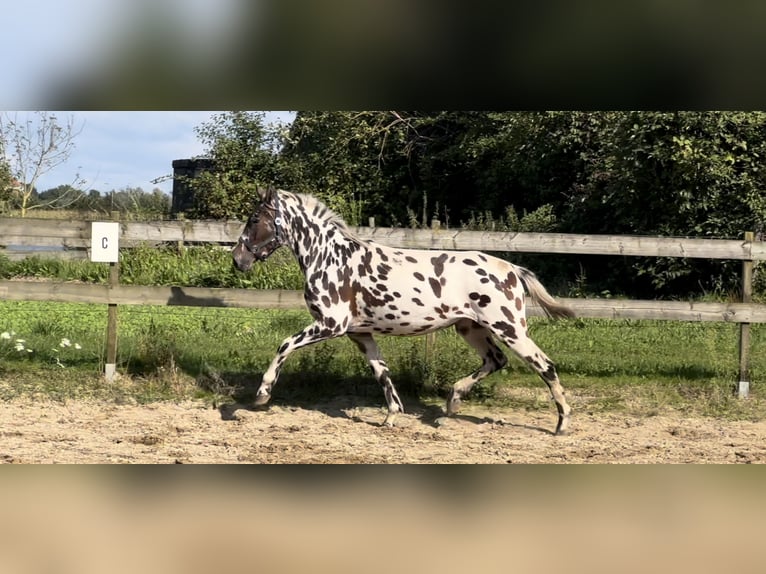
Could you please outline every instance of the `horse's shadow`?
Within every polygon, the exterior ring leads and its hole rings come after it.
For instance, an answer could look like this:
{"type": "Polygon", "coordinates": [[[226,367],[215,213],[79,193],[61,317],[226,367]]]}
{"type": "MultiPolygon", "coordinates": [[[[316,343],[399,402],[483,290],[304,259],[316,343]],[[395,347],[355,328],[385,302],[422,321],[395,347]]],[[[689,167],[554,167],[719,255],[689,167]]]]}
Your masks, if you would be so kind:
{"type": "Polygon", "coordinates": [[[370,384],[366,379],[350,377],[340,377],[333,380],[333,389],[328,388],[330,384],[320,380],[315,381],[294,373],[283,373],[274,389],[270,401],[265,405],[254,405],[261,378],[261,373],[223,373],[218,376],[219,384],[215,390],[219,394],[229,397],[233,402],[227,402],[217,407],[223,420],[237,420],[237,411],[256,412],[268,412],[273,406],[292,409],[298,408],[318,411],[334,418],[360,418],[347,413],[357,407],[378,407],[382,405],[383,397],[379,387],[370,384]]]}
{"type": "MultiPolygon", "coordinates": [[[[335,391],[320,392],[326,389],[315,389],[307,392],[305,388],[291,388],[291,376],[285,372],[275,388],[271,400],[265,405],[256,406],[254,402],[259,384],[251,381],[260,381],[260,376],[247,375],[247,377],[239,373],[222,374],[222,380],[229,381],[231,392],[227,393],[233,401],[220,404],[218,408],[222,420],[227,421],[238,420],[237,411],[254,412],[267,412],[273,407],[319,411],[328,417],[348,420],[378,428],[384,427],[385,409],[385,402],[382,391],[377,383],[355,378],[340,378],[335,386],[335,391]],[[371,408],[380,410],[379,420],[370,420],[370,416],[361,416],[359,410],[371,408]]],[[[448,420],[464,422],[479,425],[491,423],[514,428],[520,428],[550,434],[555,434],[548,429],[532,425],[515,423],[492,418],[458,413],[447,417],[444,407],[423,401],[400,392],[404,403],[405,413],[412,416],[423,425],[432,428],[439,428],[448,420]]]]}
{"type": "Polygon", "coordinates": [[[555,432],[545,428],[533,425],[510,422],[503,420],[495,419],[492,417],[481,417],[458,413],[450,416],[450,418],[471,423],[478,425],[490,423],[499,424],[506,427],[525,429],[552,435],[555,435],[555,432]]]}

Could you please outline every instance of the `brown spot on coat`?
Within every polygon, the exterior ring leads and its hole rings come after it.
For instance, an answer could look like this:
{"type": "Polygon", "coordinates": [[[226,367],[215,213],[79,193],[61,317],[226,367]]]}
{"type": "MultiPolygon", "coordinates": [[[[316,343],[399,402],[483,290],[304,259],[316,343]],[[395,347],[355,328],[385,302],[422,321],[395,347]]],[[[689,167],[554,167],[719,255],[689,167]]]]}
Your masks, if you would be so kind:
{"type": "Polygon", "coordinates": [[[431,262],[434,267],[434,272],[437,277],[441,276],[444,270],[444,264],[448,258],[448,254],[443,254],[438,257],[432,257],[431,262]]]}
{"type": "Polygon", "coordinates": [[[514,271],[510,271],[505,280],[501,285],[505,291],[506,290],[516,287],[518,283],[517,277],[514,271]]]}
{"type": "Polygon", "coordinates": [[[334,283],[329,284],[329,294],[333,304],[337,304],[339,301],[339,297],[337,289],[334,283]]]}
{"type": "Polygon", "coordinates": [[[493,329],[501,331],[504,336],[510,339],[516,339],[517,337],[514,326],[503,321],[498,321],[492,324],[493,329]]]}
{"type": "Polygon", "coordinates": [[[482,308],[487,306],[491,302],[491,298],[488,295],[477,292],[472,292],[468,294],[470,299],[477,302],[478,306],[482,308]]]}
{"type": "Polygon", "coordinates": [[[436,297],[441,297],[441,290],[442,286],[439,281],[434,278],[429,278],[429,283],[436,297]]]}
{"type": "Polygon", "coordinates": [[[515,321],[515,317],[511,311],[506,307],[505,306],[501,306],[501,310],[510,323],[514,323],[515,321]]]}
{"type": "Polygon", "coordinates": [[[372,257],[372,253],[368,251],[362,257],[362,261],[358,267],[359,275],[363,277],[367,274],[371,275],[373,272],[371,264],[372,257]]]}
{"type": "Polygon", "coordinates": [[[347,278],[338,291],[339,296],[342,301],[349,303],[349,306],[352,317],[357,317],[359,312],[356,299],[356,294],[358,290],[358,282],[351,283],[347,278]]]}

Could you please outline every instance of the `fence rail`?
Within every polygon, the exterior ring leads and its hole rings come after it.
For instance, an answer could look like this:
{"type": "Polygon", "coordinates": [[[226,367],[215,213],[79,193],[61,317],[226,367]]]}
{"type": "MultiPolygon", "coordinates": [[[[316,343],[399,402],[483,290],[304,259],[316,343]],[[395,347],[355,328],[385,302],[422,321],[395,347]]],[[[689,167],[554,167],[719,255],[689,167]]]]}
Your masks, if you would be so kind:
{"type": "MultiPolygon", "coordinates": [[[[430,230],[424,229],[356,227],[351,229],[362,238],[398,247],[539,253],[650,256],[766,261],[766,243],[759,241],[638,236],[476,231],[449,229],[430,230]]],[[[237,221],[183,221],[121,222],[120,245],[129,248],[145,243],[149,244],[188,242],[234,245],[245,223],[237,221]]],[[[90,244],[90,222],[8,218],[0,218],[0,250],[13,246],[56,248],[60,254],[77,250],[85,257],[90,244]]]]}
{"type": "MultiPolygon", "coordinates": [[[[731,303],[605,299],[561,299],[581,317],[615,319],[641,319],[732,322],[740,325],[740,371],[739,386],[740,396],[746,396],[748,387],[749,323],[766,323],[766,305],[750,303],[753,262],[766,260],[766,243],[754,240],[753,233],[747,233],[744,240],[569,234],[490,232],[444,229],[429,230],[367,227],[351,228],[363,239],[372,240],[395,247],[541,253],[694,258],[741,260],[743,264],[742,285],[743,303],[731,303]]],[[[229,289],[121,285],[116,281],[109,285],[16,281],[0,281],[0,299],[75,302],[106,304],[114,311],[117,305],[167,305],[278,308],[303,308],[302,291],[229,289]]],[[[14,259],[36,254],[57,257],[87,257],[90,244],[90,222],[41,219],[0,218],[0,252],[14,259]]],[[[129,248],[144,244],[213,243],[232,246],[237,240],[244,224],[238,221],[159,221],[155,222],[120,222],[120,247],[129,248]]],[[[541,315],[542,311],[532,303],[529,308],[529,315],[541,315]]]]}
{"type": "MultiPolygon", "coordinates": [[[[98,304],[221,307],[299,309],[305,308],[302,290],[257,290],[226,288],[204,288],[194,287],[87,284],[13,280],[0,282],[0,299],[11,300],[87,303],[98,304]]],[[[737,303],[604,299],[557,298],[559,301],[573,308],[577,316],[585,318],[620,319],[642,319],[688,321],[710,321],[736,323],[766,323],[766,305],[737,303]]],[[[543,316],[543,311],[529,299],[528,310],[530,316],[543,316]]]]}
{"type": "Polygon", "coordinates": [[[756,241],[658,237],[514,232],[487,232],[460,230],[419,230],[388,228],[356,228],[361,237],[386,244],[407,247],[490,251],[639,256],[659,256],[716,259],[766,260],[766,244],[756,241]]]}

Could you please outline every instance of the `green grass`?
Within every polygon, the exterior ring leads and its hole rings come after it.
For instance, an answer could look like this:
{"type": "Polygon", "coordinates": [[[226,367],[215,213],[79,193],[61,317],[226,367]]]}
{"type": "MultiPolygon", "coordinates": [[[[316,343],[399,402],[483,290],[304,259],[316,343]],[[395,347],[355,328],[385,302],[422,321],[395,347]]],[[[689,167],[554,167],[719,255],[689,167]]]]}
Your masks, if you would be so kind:
{"type": "MultiPolygon", "coordinates": [[[[120,282],[124,284],[145,285],[177,285],[193,287],[221,287],[270,289],[274,288],[293,289],[303,289],[303,277],[297,264],[291,254],[285,249],[279,250],[267,261],[256,265],[246,274],[233,269],[231,254],[228,249],[207,245],[182,249],[181,253],[174,247],[151,247],[147,246],[120,250],[120,282]]],[[[65,260],[51,259],[34,256],[17,261],[11,261],[0,252],[0,279],[25,278],[45,278],[58,281],[80,281],[90,283],[107,283],[109,267],[101,263],[94,263],[87,260],[65,260]]]]}
{"type": "MultiPolygon", "coordinates": [[[[0,332],[14,333],[9,340],[0,339],[0,399],[23,395],[65,398],[88,396],[144,402],[195,396],[217,402],[251,399],[281,340],[311,322],[306,311],[130,306],[119,307],[118,380],[108,385],[101,376],[105,355],[106,307],[98,305],[0,301],[0,332]],[[15,349],[17,339],[24,339],[22,352],[15,349]],[[72,345],[60,346],[65,337],[72,345]]],[[[766,357],[756,351],[752,356],[751,398],[742,402],[732,395],[737,375],[738,326],[728,324],[617,320],[546,321],[532,318],[530,334],[558,365],[562,382],[572,398],[573,407],[581,412],[619,411],[650,415],[669,409],[730,418],[762,419],[766,413],[762,380],[766,380],[766,357]]],[[[374,404],[383,405],[382,393],[370,375],[366,361],[351,342],[344,338],[297,350],[287,361],[274,392],[274,401],[316,401],[344,394],[366,397],[374,404]]],[[[427,356],[423,337],[380,337],[379,342],[400,394],[426,401],[442,400],[452,382],[478,367],[479,359],[451,329],[437,333],[435,345],[427,356]]],[[[519,361],[513,358],[507,368],[477,385],[471,395],[473,401],[532,409],[551,409],[543,383],[519,361]]],[[[760,348],[766,337],[766,328],[752,325],[752,350],[760,348]]]]}

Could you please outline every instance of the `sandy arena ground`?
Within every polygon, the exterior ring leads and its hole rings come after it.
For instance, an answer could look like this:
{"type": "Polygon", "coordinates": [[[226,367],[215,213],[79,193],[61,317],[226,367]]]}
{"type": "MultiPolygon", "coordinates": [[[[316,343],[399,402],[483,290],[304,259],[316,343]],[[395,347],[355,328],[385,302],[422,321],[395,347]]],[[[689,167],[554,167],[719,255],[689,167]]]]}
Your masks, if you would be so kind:
{"type": "Polygon", "coordinates": [[[766,422],[729,421],[687,417],[674,413],[641,418],[617,413],[599,414],[574,411],[569,436],[552,436],[556,409],[536,411],[465,406],[459,417],[444,421],[440,407],[409,404],[409,412],[398,417],[396,428],[380,427],[385,412],[379,406],[363,406],[356,397],[340,397],[314,405],[272,405],[266,410],[252,410],[240,405],[216,408],[196,402],[133,405],[72,401],[63,404],[19,399],[0,404],[0,462],[13,463],[581,463],[766,463],[766,422]]]}

